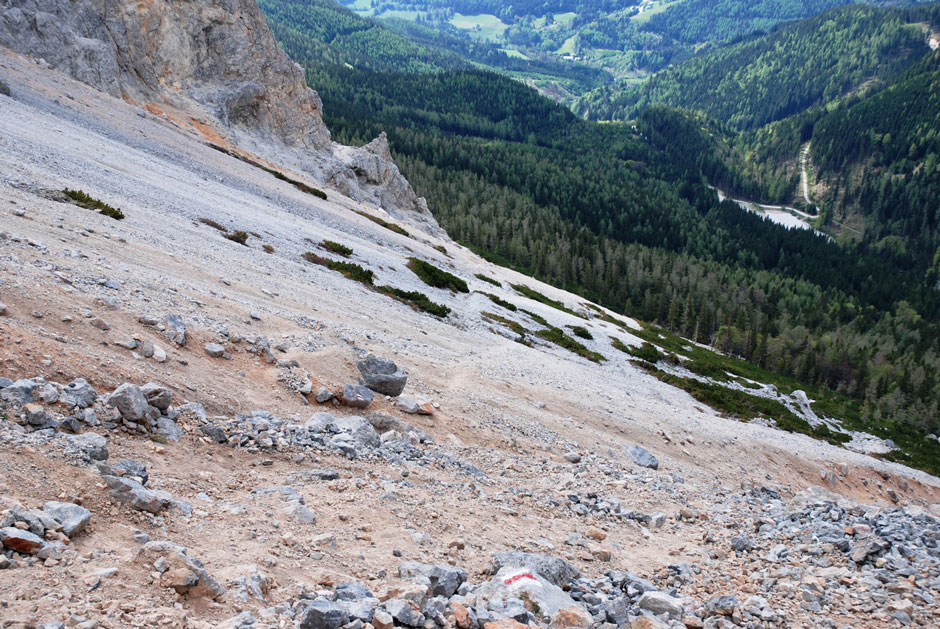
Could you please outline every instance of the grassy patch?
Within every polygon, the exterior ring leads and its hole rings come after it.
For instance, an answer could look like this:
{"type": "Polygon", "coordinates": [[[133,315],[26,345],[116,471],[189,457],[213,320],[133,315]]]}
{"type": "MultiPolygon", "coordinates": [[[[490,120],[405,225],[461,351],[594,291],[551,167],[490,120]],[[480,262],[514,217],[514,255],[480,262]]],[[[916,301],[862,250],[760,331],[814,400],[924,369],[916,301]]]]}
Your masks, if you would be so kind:
{"type": "Polygon", "coordinates": [[[367,213],[363,211],[354,210],[356,214],[358,214],[371,221],[396,233],[406,236],[411,236],[405,229],[398,225],[387,221],[379,217],[367,213]]]}
{"type": "Polygon", "coordinates": [[[531,299],[567,313],[582,318],[586,317],[568,308],[562,303],[552,299],[522,284],[511,284],[512,288],[527,298],[531,299]]]}
{"type": "Polygon", "coordinates": [[[244,231],[240,230],[236,230],[229,233],[224,234],[224,237],[230,240],[242,245],[247,246],[248,233],[244,231]]]}
{"type": "Polygon", "coordinates": [[[350,279],[367,285],[372,287],[374,280],[374,276],[372,271],[364,268],[357,264],[347,262],[335,261],[318,255],[312,252],[306,252],[303,256],[304,259],[312,263],[321,265],[338,272],[350,279]]]}
{"type": "Polygon", "coordinates": [[[645,361],[651,365],[654,365],[664,357],[655,346],[645,341],[640,347],[632,347],[625,344],[618,338],[610,337],[613,347],[638,359],[645,361]]]}
{"type": "Polygon", "coordinates": [[[263,243],[262,248],[265,252],[269,254],[273,254],[275,252],[275,248],[272,245],[268,244],[264,244],[263,243]]]}
{"type": "Polygon", "coordinates": [[[513,340],[531,348],[532,342],[526,337],[530,332],[523,326],[520,323],[494,313],[483,311],[481,315],[485,321],[497,323],[507,328],[519,336],[513,340]]]}
{"type": "Polygon", "coordinates": [[[289,183],[301,191],[312,195],[324,200],[328,199],[326,193],[321,190],[289,177],[281,172],[268,167],[256,161],[229,149],[215,144],[210,143],[209,146],[214,149],[264,171],[272,175],[279,180],[289,183]]]}
{"type": "Polygon", "coordinates": [[[92,197],[81,190],[74,190],[66,188],[61,191],[78,205],[84,208],[98,211],[101,214],[117,220],[125,219],[125,215],[121,210],[92,197]]]}
{"type": "Polygon", "coordinates": [[[474,276],[481,280],[489,283],[495,286],[500,287],[503,285],[498,281],[481,273],[478,273],[474,276]]]}
{"type": "Polygon", "coordinates": [[[429,263],[414,257],[410,257],[407,267],[411,270],[423,281],[430,286],[438,288],[448,289],[457,292],[468,293],[469,289],[465,281],[460,278],[429,263]]]}
{"type": "Polygon", "coordinates": [[[577,326],[569,325],[568,328],[571,329],[575,336],[584,339],[589,340],[593,340],[593,337],[589,331],[585,328],[581,326],[577,326]]]}
{"type": "Polygon", "coordinates": [[[548,328],[534,333],[541,338],[553,343],[585,358],[594,362],[599,363],[606,360],[604,356],[590,350],[574,339],[565,334],[561,329],[553,327],[548,328]]]}
{"type": "Polygon", "coordinates": [[[442,245],[435,245],[433,248],[448,257],[451,257],[444,246],[442,245]]]}
{"type": "Polygon", "coordinates": [[[334,241],[324,240],[319,245],[322,249],[346,258],[350,257],[353,253],[353,249],[334,241]]]}
{"type": "Polygon", "coordinates": [[[428,296],[416,291],[407,291],[389,286],[377,286],[376,290],[399,301],[407,304],[420,311],[427,312],[438,317],[443,318],[447,317],[451,311],[449,307],[431,301],[428,296]]]}
{"type": "Polygon", "coordinates": [[[201,217],[197,220],[201,223],[204,224],[224,233],[227,233],[228,229],[216,221],[212,219],[204,217],[201,217]]]}
{"type": "Polygon", "coordinates": [[[517,306],[493,294],[482,292],[480,293],[486,296],[494,303],[506,309],[514,312],[518,310],[517,306]]]}
{"type": "Polygon", "coordinates": [[[522,312],[527,315],[535,322],[546,327],[552,327],[545,318],[537,314],[527,310],[521,309],[521,313],[522,312]]]}

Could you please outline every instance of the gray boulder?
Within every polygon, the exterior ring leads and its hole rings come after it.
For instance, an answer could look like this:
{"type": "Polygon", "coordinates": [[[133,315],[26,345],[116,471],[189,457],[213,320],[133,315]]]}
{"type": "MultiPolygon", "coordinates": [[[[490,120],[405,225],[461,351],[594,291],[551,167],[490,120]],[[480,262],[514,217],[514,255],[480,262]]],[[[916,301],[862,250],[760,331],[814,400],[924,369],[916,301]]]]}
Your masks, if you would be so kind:
{"type": "Polygon", "coordinates": [[[137,480],[143,485],[146,485],[149,479],[149,475],[145,467],[142,463],[129,459],[112,464],[112,469],[121,471],[125,477],[131,477],[137,480]]]}
{"type": "Polygon", "coordinates": [[[428,564],[412,561],[400,564],[398,573],[401,578],[413,579],[419,576],[427,578],[430,582],[430,591],[433,596],[451,597],[456,593],[461,584],[466,581],[467,575],[465,571],[451,566],[428,564]]]}
{"type": "Polygon", "coordinates": [[[167,417],[162,416],[157,419],[153,432],[171,441],[178,441],[183,434],[182,429],[172,420],[167,417]]]}
{"type": "Polygon", "coordinates": [[[573,580],[579,578],[580,574],[576,567],[562,558],[526,552],[504,552],[496,554],[493,558],[493,572],[499,572],[503,567],[525,568],[534,572],[554,585],[561,587],[573,580]]]}
{"type": "MultiPolygon", "coordinates": [[[[501,568],[491,580],[474,589],[466,598],[466,604],[494,609],[517,609],[517,614],[521,617],[526,617],[529,611],[545,624],[551,622],[561,611],[579,607],[577,603],[561,588],[530,569],[510,566],[506,566],[501,568]],[[520,606],[520,599],[526,603],[524,608],[520,606]]],[[[582,607],[581,612],[586,613],[582,607]]]]}
{"type": "Polygon", "coordinates": [[[336,417],[328,428],[335,432],[349,435],[358,443],[368,447],[376,447],[380,445],[380,439],[378,434],[368,420],[359,416],[336,417]]]}
{"type": "Polygon", "coordinates": [[[87,509],[77,504],[64,502],[51,501],[45,503],[42,510],[61,524],[63,533],[70,538],[81,531],[87,525],[91,518],[91,512],[87,509]]]}
{"type": "Polygon", "coordinates": [[[201,432],[218,443],[222,444],[227,442],[228,437],[224,429],[220,426],[214,423],[210,423],[200,427],[201,432]]]}
{"type": "Polygon", "coordinates": [[[140,483],[131,479],[106,474],[103,478],[110,489],[112,497],[120,502],[128,505],[135,509],[156,514],[170,507],[174,502],[172,497],[167,491],[147,489],[140,483]]]}
{"type": "Polygon", "coordinates": [[[0,399],[24,405],[34,401],[33,393],[40,383],[30,379],[22,379],[16,381],[0,390],[0,399]]]}
{"type": "Polygon", "coordinates": [[[134,422],[139,422],[147,417],[150,406],[146,398],[139,387],[130,383],[125,383],[120,386],[112,393],[108,397],[107,403],[118,410],[122,418],[134,422]]]}
{"type": "Polygon", "coordinates": [[[338,629],[349,623],[349,615],[343,606],[325,599],[318,599],[313,601],[300,612],[296,625],[296,629],[338,629]]]}
{"type": "Polygon", "coordinates": [[[59,437],[65,441],[65,448],[67,452],[78,455],[86,461],[106,461],[109,455],[107,448],[107,441],[104,436],[91,432],[87,432],[80,434],[74,435],[59,433],[59,437]]]}
{"type": "Polygon", "coordinates": [[[168,338],[179,346],[185,346],[186,342],[186,326],[181,316],[177,314],[169,314],[165,316],[166,330],[166,334],[168,338]]]}
{"type": "Polygon", "coordinates": [[[338,600],[349,601],[353,601],[365,599],[374,598],[372,592],[363,584],[359,582],[347,582],[338,584],[335,589],[335,598],[338,600]]]}
{"type": "Polygon", "coordinates": [[[641,609],[648,611],[656,615],[665,615],[671,619],[678,620],[682,618],[684,610],[682,599],[673,597],[663,592],[646,592],[640,598],[637,604],[641,609]]]}
{"type": "Polygon", "coordinates": [[[0,545],[25,555],[31,555],[39,552],[44,545],[44,541],[34,533],[14,527],[0,528],[0,545]]]}
{"type": "Polygon", "coordinates": [[[361,375],[361,383],[368,388],[378,393],[394,397],[399,396],[404,389],[407,381],[407,374],[399,369],[391,360],[374,356],[370,356],[356,363],[361,375]]]}
{"type": "Polygon", "coordinates": [[[397,622],[403,625],[411,627],[423,627],[425,622],[425,618],[419,606],[413,601],[402,598],[393,598],[384,602],[383,607],[397,622]]]}
{"type": "Polygon", "coordinates": [[[659,468],[659,461],[654,455],[644,448],[638,445],[626,446],[626,451],[631,457],[635,464],[643,467],[655,470],[659,468]]]}
{"type": "Polygon", "coordinates": [[[339,396],[340,401],[345,405],[354,408],[365,408],[372,402],[373,394],[371,390],[364,386],[352,384],[346,384],[339,396]]]}
{"type": "Polygon", "coordinates": [[[225,348],[223,345],[215,343],[207,343],[204,348],[206,353],[211,357],[216,358],[223,357],[225,353],[225,348]]]}
{"type": "Polygon", "coordinates": [[[169,388],[159,383],[149,382],[140,388],[142,393],[150,405],[161,411],[165,411],[169,409],[172,401],[172,394],[169,388]]]}

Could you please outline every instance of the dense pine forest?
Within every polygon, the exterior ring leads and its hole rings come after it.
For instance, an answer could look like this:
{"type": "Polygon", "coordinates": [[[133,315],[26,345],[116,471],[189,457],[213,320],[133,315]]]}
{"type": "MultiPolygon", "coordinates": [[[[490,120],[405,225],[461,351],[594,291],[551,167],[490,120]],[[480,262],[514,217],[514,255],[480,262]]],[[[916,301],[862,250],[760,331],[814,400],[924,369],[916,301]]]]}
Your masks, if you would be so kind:
{"type": "MultiPolygon", "coordinates": [[[[839,242],[814,235],[810,230],[787,230],[718,197],[708,184],[746,190],[760,197],[778,189],[793,193],[793,170],[787,159],[814,134],[828,128],[821,118],[837,112],[811,106],[803,113],[745,134],[708,116],[666,107],[647,107],[629,124],[598,124],[586,121],[517,82],[493,73],[469,69],[424,73],[377,71],[350,63],[347,49],[323,55],[309,28],[276,26],[285,13],[268,13],[285,50],[306,68],[308,80],[322,96],[328,124],[339,142],[361,144],[386,131],[397,163],[453,238],[485,256],[603,304],[811,385],[823,386],[854,399],[860,421],[932,432],[940,429],[940,344],[936,279],[916,266],[884,256],[884,247],[868,239],[839,242]]],[[[853,6],[825,19],[856,16],[865,33],[886,35],[883,43],[855,43],[846,54],[886,55],[886,62],[864,62],[877,73],[886,65],[908,71],[914,84],[921,66],[909,57],[907,27],[899,21],[871,22],[875,9],[853,6]]],[[[907,123],[912,135],[929,122],[927,113],[907,123]]],[[[821,147],[833,159],[854,149],[834,145],[821,147]]],[[[854,124],[864,125],[868,111],[858,109],[854,124]]],[[[868,77],[864,68],[850,76],[868,77]]]]}

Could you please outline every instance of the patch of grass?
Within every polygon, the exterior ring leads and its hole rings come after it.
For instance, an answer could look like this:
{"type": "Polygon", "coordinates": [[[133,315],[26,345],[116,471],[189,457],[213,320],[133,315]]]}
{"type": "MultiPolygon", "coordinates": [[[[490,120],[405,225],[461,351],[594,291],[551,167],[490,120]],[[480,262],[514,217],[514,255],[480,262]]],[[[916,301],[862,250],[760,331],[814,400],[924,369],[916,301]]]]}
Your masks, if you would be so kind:
{"type": "Polygon", "coordinates": [[[248,233],[244,231],[240,230],[236,230],[229,233],[224,234],[225,238],[245,246],[247,246],[248,233]]]}
{"type": "Polygon", "coordinates": [[[442,245],[435,245],[433,248],[448,257],[451,257],[444,246],[442,245]]]}
{"type": "Polygon", "coordinates": [[[335,261],[318,255],[312,252],[305,252],[302,257],[309,262],[321,265],[338,272],[342,274],[349,279],[371,286],[373,285],[374,279],[373,271],[364,268],[357,264],[347,262],[335,261]]]}
{"type": "Polygon", "coordinates": [[[324,240],[318,245],[322,248],[330,252],[346,258],[350,257],[353,253],[353,249],[334,241],[324,240]]]}
{"type": "Polygon", "coordinates": [[[522,284],[511,284],[511,287],[521,294],[526,297],[583,319],[587,317],[568,308],[562,303],[552,299],[522,284]]]}
{"type": "Polygon", "coordinates": [[[625,344],[618,338],[612,337],[612,344],[615,348],[649,364],[654,365],[658,362],[663,359],[663,356],[655,346],[645,341],[640,347],[632,347],[625,344]]]}
{"type": "Polygon", "coordinates": [[[377,286],[376,290],[397,300],[407,304],[420,311],[427,312],[437,317],[444,318],[448,316],[451,311],[449,307],[431,301],[428,296],[416,291],[407,291],[389,286],[377,286]]]}
{"type": "Polygon", "coordinates": [[[215,144],[209,143],[210,147],[218,151],[235,158],[272,175],[278,179],[289,183],[301,191],[325,200],[327,199],[326,193],[321,190],[289,177],[281,172],[268,167],[252,159],[221,146],[215,144]]]}
{"type": "Polygon", "coordinates": [[[521,308],[521,312],[522,312],[530,317],[535,322],[546,327],[551,327],[545,318],[537,314],[527,310],[521,308]]]}
{"type": "Polygon", "coordinates": [[[588,340],[593,340],[593,337],[589,331],[585,328],[581,326],[576,326],[570,325],[566,327],[568,327],[577,337],[588,340]]]}
{"type": "Polygon", "coordinates": [[[212,219],[204,217],[201,217],[197,220],[201,223],[204,224],[224,233],[227,233],[228,229],[216,221],[212,219]]]}
{"type": "Polygon", "coordinates": [[[529,332],[526,328],[523,327],[520,323],[494,313],[485,311],[480,314],[485,320],[498,323],[518,334],[520,338],[524,339],[529,332]]]}
{"type": "Polygon", "coordinates": [[[263,243],[262,248],[265,252],[269,254],[273,254],[275,252],[275,248],[272,245],[268,244],[264,244],[263,243]]]}
{"type": "Polygon", "coordinates": [[[500,287],[503,285],[497,280],[487,276],[481,273],[478,273],[474,276],[481,280],[489,283],[495,286],[500,287]]]}
{"type": "Polygon", "coordinates": [[[411,236],[405,229],[398,225],[387,221],[381,218],[362,211],[354,210],[355,213],[379,225],[396,233],[406,236],[411,236]]]}
{"type": "Polygon", "coordinates": [[[121,210],[110,205],[98,199],[92,197],[81,190],[73,190],[65,187],[62,192],[79,206],[87,209],[96,210],[101,214],[117,220],[121,220],[125,218],[125,214],[121,210]]]}
{"type": "Polygon", "coordinates": [[[565,334],[560,328],[550,327],[546,329],[537,331],[535,334],[541,338],[560,346],[591,361],[598,363],[607,360],[604,356],[590,350],[574,339],[565,334]]]}
{"type": "Polygon", "coordinates": [[[420,279],[430,286],[438,288],[447,289],[456,292],[468,293],[469,289],[465,281],[462,279],[429,263],[414,257],[410,257],[407,265],[420,279]]]}
{"type": "Polygon", "coordinates": [[[482,292],[480,293],[486,296],[494,303],[506,309],[514,312],[518,310],[517,306],[493,294],[482,292]]]}

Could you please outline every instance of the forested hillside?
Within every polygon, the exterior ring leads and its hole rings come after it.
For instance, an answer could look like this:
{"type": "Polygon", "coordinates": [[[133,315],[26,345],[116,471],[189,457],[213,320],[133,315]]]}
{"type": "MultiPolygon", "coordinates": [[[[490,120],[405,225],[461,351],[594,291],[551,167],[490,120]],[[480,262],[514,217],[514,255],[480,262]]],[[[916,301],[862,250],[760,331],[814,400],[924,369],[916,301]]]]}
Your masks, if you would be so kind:
{"type": "Polygon", "coordinates": [[[782,27],[770,34],[717,49],[657,74],[640,89],[603,88],[576,105],[576,111],[592,119],[631,119],[649,105],[661,104],[698,110],[737,129],[753,129],[832,101],[868,83],[887,80],[914,63],[927,51],[923,26],[908,23],[906,12],[853,5],[834,10],[812,19],[782,27]]]}
{"type": "MultiPolygon", "coordinates": [[[[737,132],[700,116],[668,108],[648,108],[637,119],[635,127],[589,123],[518,83],[491,73],[472,71],[443,72],[430,75],[370,71],[325,63],[305,46],[283,40],[286,51],[305,66],[309,82],[321,93],[329,126],[340,142],[363,143],[386,130],[396,161],[450,235],[484,255],[604,304],[615,310],[649,321],[805,382],[840,392],[855,401],[841,410],[873,425],[940,429],[940,351],[936,293],[926,288],[922,276],[899,270],[867,243],[840,245],[805,230],[789,231],[719,200],[706,181],[726,181],[761,189],[747,174],[737,132]]],[[[781,129],[798,147],[806,130],[798,125],[781,129]]]]}

